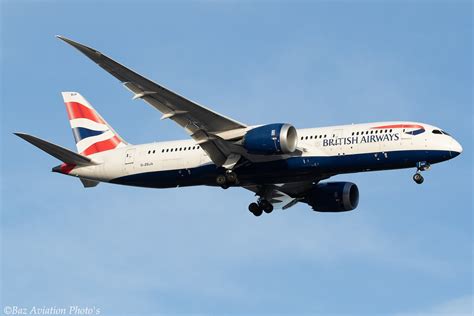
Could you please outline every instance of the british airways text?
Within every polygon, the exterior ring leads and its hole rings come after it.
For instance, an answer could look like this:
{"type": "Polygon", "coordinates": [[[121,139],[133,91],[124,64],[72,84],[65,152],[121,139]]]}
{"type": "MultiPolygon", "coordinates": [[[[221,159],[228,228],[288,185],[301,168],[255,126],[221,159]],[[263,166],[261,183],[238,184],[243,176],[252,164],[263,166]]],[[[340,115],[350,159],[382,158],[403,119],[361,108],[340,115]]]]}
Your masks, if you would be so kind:
{"type": "Polygon", "coordinates": [[[400,137],[398,133],[393,134],[375,135],[369,135],[355,136],[339,138],[327,139],[323,139],[323,147],[330,146],[350,145],[355,144],[371,143],[376,142],[395,141],[399,141],[400,137]]]}

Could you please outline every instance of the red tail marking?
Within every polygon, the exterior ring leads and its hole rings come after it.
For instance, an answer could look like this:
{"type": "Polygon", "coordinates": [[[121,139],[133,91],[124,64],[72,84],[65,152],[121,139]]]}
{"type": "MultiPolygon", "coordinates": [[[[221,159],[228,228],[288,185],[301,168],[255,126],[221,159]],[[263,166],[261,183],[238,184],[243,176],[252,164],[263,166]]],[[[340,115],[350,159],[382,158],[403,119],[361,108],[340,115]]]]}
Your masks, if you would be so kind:
{"type": "Polygon", "coordinates": [[[79,118],[83,118],[91,120],[95,122],[105,124],[105,123],[98,115],[95,111],[87,107],[80,103],[74,102],[65,102],[69,119],[70,120],[79,118]]]}
{"type": "Polygon", "coordinates": [[[69,174],[72,170],[73,169],[77,166],[74,164],[73,164],[64,163],[60,165],[60,171],[64,174],[69,174]]]}
{"type": "Polygon", "coordinates": [[[100,152],[106,151],[108,150],[115,149],[121,141],[120,140],[117,136],[115,136],[111,138],[103,141],[98,142],[90,146],[84,150],[81,154],[86,156],[100,152]]]}

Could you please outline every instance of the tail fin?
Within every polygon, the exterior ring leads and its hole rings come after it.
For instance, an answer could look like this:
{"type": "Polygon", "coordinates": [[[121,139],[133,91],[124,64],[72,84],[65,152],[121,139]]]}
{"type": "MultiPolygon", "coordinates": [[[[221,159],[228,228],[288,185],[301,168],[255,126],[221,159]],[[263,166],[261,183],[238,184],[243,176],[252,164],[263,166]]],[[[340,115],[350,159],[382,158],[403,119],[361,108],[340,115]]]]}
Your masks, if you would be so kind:
{"type": "Polygon", "coordinates": [[[128,145],[99,114],[82,95],[76,92],[61,92],[66,106],[67,112],[75,140],[78,152],[82,155],[87,156],[121,147],[128,145]]]}

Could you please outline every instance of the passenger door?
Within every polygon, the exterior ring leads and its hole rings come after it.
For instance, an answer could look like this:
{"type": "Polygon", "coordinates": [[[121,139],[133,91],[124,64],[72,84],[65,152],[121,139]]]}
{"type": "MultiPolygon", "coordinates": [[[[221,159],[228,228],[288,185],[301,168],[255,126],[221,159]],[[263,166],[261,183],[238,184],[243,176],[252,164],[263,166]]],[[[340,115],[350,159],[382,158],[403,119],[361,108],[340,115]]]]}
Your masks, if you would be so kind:
{"type": "Polygon", "coordinates": [[[134,148],[130,149],[127,149],[126,152],[124,164],[124,168],[126,173],[132,173],[134,169],[135,159],[135,157],[136,149],[134,148]]]}

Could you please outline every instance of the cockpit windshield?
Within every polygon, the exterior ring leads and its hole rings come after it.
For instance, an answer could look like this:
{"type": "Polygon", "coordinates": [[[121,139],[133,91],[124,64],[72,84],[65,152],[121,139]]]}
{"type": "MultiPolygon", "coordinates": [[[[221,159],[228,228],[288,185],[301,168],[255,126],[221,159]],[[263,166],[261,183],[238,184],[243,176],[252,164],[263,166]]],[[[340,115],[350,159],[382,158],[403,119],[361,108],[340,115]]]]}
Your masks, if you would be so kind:
{"type": "Polygon", "coordinates": [[[431,133],[435,134],[444,135],[451,136],[450,134],[446,132],[441,130],[435,130],[437,129],[431,131],[433,132],[431,133]]]}

